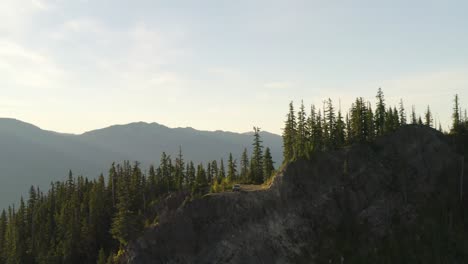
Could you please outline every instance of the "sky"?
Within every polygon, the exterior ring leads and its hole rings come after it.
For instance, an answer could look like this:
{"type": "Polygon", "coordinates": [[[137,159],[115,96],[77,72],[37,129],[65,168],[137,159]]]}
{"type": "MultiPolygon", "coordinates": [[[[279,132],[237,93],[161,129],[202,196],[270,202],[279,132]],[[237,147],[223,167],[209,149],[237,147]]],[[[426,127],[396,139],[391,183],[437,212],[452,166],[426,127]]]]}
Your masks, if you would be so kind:
{"type": "Polygon", "coordinates": [[[454,94],[459,94],[463,107],[468,107],[468,1],[390,1],[240,0],[236,1],[214,0],[171,1],[143,0],[128,1],[110,0],[0,0],[0,117],[16,118],[48,130],[77,134],[102,127],[139,121],[155,122],[172,127],[192,127],[203,130],[250,131],[254,125],[273,133],[280,133],[290,101],[295,101],[297,107],[302,99],[308,108],[312,103],[320,107],[324,99],[330,98],[345,111],[356,97],[363,97],[374,103],[377,89],[382,86],[388,105],[396,105],[402,98],[408,111],[413,104],[421,115],[429,104],[435,117],[447,129],[449,125],[454,94]]]}

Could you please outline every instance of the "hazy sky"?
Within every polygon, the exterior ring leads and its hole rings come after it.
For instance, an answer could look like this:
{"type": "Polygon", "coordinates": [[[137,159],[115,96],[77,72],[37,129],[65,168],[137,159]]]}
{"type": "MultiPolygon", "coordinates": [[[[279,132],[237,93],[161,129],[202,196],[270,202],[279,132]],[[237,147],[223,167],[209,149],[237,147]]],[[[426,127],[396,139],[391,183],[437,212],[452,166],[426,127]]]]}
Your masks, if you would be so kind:
{"type": "Polygon", "coordinates": [[[346,110],[357,95],[373,101],[377,88],[382,86],[389,104],[396,104],[402,96],[408,109],[414,103],[421,114],[429,103],[438,118],[448,124],[453,94],[461,94],[463,106],[468,106],[468,1],[460,1],[337,1],[211,0],[173,1],[65,0],[0,0],[0,117],[11,117],[35,124],[45,129],[63,132],[78,133],[97,128],[136,121],[158,122],[173,127],[186,126],[207,130],[249,131],[253,125],[280,134],[289,101],[320,104],[324,98],[331,97],[336,103],[340,100],[346,110]]]}

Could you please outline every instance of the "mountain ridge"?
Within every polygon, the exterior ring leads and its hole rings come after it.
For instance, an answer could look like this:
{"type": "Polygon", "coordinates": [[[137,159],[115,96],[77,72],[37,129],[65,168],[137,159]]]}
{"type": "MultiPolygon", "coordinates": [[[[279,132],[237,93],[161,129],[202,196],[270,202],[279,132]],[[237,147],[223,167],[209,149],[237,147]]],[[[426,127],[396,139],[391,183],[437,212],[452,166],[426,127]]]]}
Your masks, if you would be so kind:
{"type": "MultiPolygon", "coordinates": [[[[50,182],[66,178],[70,169],[76,174],[94,178],[101,173],[107,174],[108,169],[113,162],[121,162],[125,160],[138,161],[146,168],[151,164],[158,164],[162,151],[175,158],[181,146],[185,160],[192,160],[196,163],[222,159],[226,161],[231,151],[238,161],[244,148],[250,149],[253,138],[249,135],[233,132],[203,131],[190,128],[172,128],[156,123],[137,122],[121,125],[115,125],[79,134],[67,134],[49,131],[17,119],[7,118],[0,118],[0,166],[3,170],[0,174],[0,195],[0,207],[5,207],[14,202],[19,200],[20,195],[25,193],[31,185],[37,185],[44,189],[48,189],[50,182]]],[[[282,157],[281,137],[270,133],[261,133],[265,135],[264,144],[272,149],[272,157],[278,165],[281,161],[282,157]]]]}

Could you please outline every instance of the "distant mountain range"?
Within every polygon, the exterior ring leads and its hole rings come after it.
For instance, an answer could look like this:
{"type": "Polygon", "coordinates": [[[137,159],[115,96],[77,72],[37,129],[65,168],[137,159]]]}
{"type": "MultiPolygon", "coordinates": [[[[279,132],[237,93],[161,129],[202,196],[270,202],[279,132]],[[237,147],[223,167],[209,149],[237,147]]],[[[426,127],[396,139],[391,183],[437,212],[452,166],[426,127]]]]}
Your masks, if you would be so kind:
{"type": "MultiPolygon", "coordinates": [[[[191,160],[197,163],[218,160],[222,158],[226,161],[231,151],[238,161],[243,150],[247,147],[250,154],[253,138],[251,133],[238,133],[219,131],[202,131],[191,128],[171,128],[155,123],[147,123],[141,122],[124,125],[117,125],[102,129],[90,131],[80,135],[66,134],[43,130],[33,125],[13,119],[0,118],[0,208],[3,208],[19,200],[20,195],[25,195],[32,184],[44,190],[48,189],[52,181],[63,180],[68,176],[68,171],[72,170],[75,175],[82,175],[93,178],[104,172],[105,176],[112,162],[120,162],[124,160],[139,161],[145,170],[150,164],[159,164],[160,155],[164,151],[173,157],[178,153],[179,146],[181,146],[185,160],[191,160]]],[[[277,165],[282,161],[282,138],[278,135],[266,132],[260,132],[264,145],[271,148],[273,158],[277,165]]]]}

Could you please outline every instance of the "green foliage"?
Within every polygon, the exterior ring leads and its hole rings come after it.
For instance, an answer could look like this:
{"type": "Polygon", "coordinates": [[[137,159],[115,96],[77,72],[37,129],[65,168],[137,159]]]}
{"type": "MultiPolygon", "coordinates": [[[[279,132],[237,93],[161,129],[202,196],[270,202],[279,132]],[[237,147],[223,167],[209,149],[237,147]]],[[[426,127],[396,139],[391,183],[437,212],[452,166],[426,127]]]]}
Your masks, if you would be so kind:
{"type": "Polygon", "coordinates": [[[303,103],[302,101],[301,105],[297,118],[297,132],[295,136],[293,151],[295,157],[305,157],[307,153],[307,143],[308,133],[309,133],[307,125],[308,125],[306,117],[305,108],[303,103]]]}
{"type": "Polygon", "coordinates": [[[275,169],[274,167],[274,163],[272,158],[270,149],[268,146],[265,150],[265,151],[263,158],[264,158],[263,165],[263,174],[265,179],[264,179],[265,181],[271,177],[275,169]]]}
{"type": "Polygon", "coordinates": [[[107,258],[105,252],[103,248],[102,247],[99,251],[98,257],[97,264],[106,264],[107,260],[107,258]]]}
{"type": "Polygon", "coordinates": [[[285,125],[283,133],[283,150],[284,160],[287,161],[291,160],[294,156],[295,152],[295,146],[297,137],[296,132],[297,134],[297,128],[296,117],[295,115],[293,102],[290,102],[289,107],[289,111],[285,125]]]}
{"type": "Polygon", "coordinates": [[[425,121],[424,123],[426,126],[433,127],[433,119],[431,111],[429,106],[427,106],[427,109],[424,116],[425,116],[425,121]]]}
{"type": "MultiPolygon", "coordinates": [[[[376,137],[395,131],[400,127],[408,123],[406,111],[402,99],[400,99],[399,107],[386,107],[384,93],[379,87],[376,98],[377,101],[375,113],[372,109],[371,103],[365,101],[362,97],[356,98],[348,112],[344,115],[340,108],[336,114],[331,98],[324,101],[323,110],[315,108],[315,104],[311,106],[309,116],[305,112],[305,107],[302,101],[296,118],[294,110],[294,104],[290,101],[288,113],[283,131],[284,163],[300,158],[309,158],[311,154],[325,150],[336,149],[355,143],[372,142],[376,137]]],[[[465,117],[462,117],[458,95],[455,96],[452,118],[453,116],[453,124],[451,130],[451,134],[461,133],[467,130],[468,118],[465,111],[465,117]]],[[[411,111],[410,122],[414,125],[424,125],[432,127],[437,126],[434,122],[433,115],[428,105],[424,115],[424,122],[420,115],[418,118],[413,104],[411,111]]],[[[241,169],[241,179],[245,174],[246,168],[241,169]]],[[[250,164],[251,171],[256,165],[250,164]]],[[[439,130],[442,131],[441,125],[439,121],[439,130]]]]}
{"type": "MultiPolygon", "coordinates": [[[[75,177],[70,170],[65,181],[52,183],[50,188],[46,194],[34,187],[30,187],[28,200],[21,199],[18,208],[12,207],[0,213],[0,263],[116,263],[123,253],[122,249],[133,239],[139,236],[144,228],[157,224],[158,218],[153,209],[166,196],[173,192],[193,193],[193,196],[202,196],[210,191],[217,192],[230,190],[233,183],[248,179],[251,174],[249,157],[245,148],[240,164],[240,175],[238,175],[236,159],[230,153],[226,173],[222,158],[219,167],[216,160],[209,162],[206,170],[202,163],[195,168],[193,161],[184,162],[181,147],[175,160],[163,152],[158,167],[151,165],[147,173],[143,172],[138,162],[131,164],[128,160],[120,164],[113,163],[108,171],[107,182],[103,174],[93,181],[81,176],[75,177]],[[214,176],[208,181],[208,175],[214,176]]],[[[266,164],[271,166],[256,168],[264,163],[259,129],[256,129],[253,146],[255,156],[253,157],[254,171],[261,173],[256,175],[255,182],[263,183],[264,168],[271,174],[273,162],[269,148],[266,152],[266,164]]]]}
{"type": "Polygon", "coordinates": [[[403,99],[400,99],[399,108],[399,115],[400,123],[401,125],[405,125],[407,124],[406,111],[404,107],[403,99]]]}
{"type": "Polygon", "coordinates": [[[254,127],[254,133],[253,152],[250,164],[250,175],[249,180],[254,183],[258,184],[262,183],[264,179],[263,172],[263,147],[262,142],[260,138],[260,128],[256,127],[254,127]]]}
{"type": "Polygon", "coordinates": [[[232,153],[229,154],[228,167],[228,172],[227,181],[230,182],[237,181],[237,169],[236,160],[233,159],[232,153]]]}
{"type": "Polygon", "coordinates": [[[416,115],[415,107],[413,104],[412,108],[411,119],[411,124],[416,125],[418,122],[416,115]]]}
{"type": "Polygon", "coordinates": [[[199,164],[197,167],[197,170],[195,182],[192,193],[196,195],[201,195],[207,192],[208,184],[207,178],[206,176],[206,172],[203,166],[203,164],[199,164]]]}
{"type": "Polygon", "coordinates": [[[375,114],[375,126],[377,135],[383,135],[385,131],[385,127],[386,111],[385,101],[383,92],[381,88],[379,88],[377,94],[376,99],[377,97],[377,102],[375,114]]]}
{"type": "Polygon", "coordinates": [[[247,149],[245,148],[242,154],[240,162],[241,169],[240,174],[240,181],[245,182],[248,180],[249,165],[250,165],[248,156],[247,149]]]}
{"type": "MultiPolygon", "coordinates": [[[[238,163],[230,153],[226,173],[223,158],[218,165],[216,160],[196,166],[192,161],[184,161],[181,147],[175,160],[165,153],[161,154],[159,166],[150,166],[147,172],[143,172],[138,161],[132,165],[127,160],[121,164],[112,163],[106,179],[102,174],[96,179],[90,180],[81,176],[74,177],[71,171],[65,181],[51,183],[50,189],[45,193],[34,187],[30,187],[28,199],[21,199],[19,205],[2,211],[0,215],[0,263],[114,263],[122,256],[124,246],[139,235],[145,226],[157,224],[158,218],[151,209],[172,192],[191,193],[195,196],[202,196],[208,192],[229,191],[233,184],[239,182],[263,183],[272,181],[271,176],[275,169],[270,149],[266,147],[264,152],[259,128],[255,127],[251,158],[245,148],[238,163]]],[[[344,116],[340,108],[336,113],[331,99],[325,100],[323,110],[311,106],[309,117],[305,112],[305,108],[302,103],[296,118],[293,102],[289,103],[289,110],[283,133],[284,154],[285,162],[298,158],[307,158],[317,152],[344,147],[352,143],[372,142],[376,137],[395,130],[407,123],[402,99],[399,107],[386,107],[383,93],[380,88],[377,94],[376,112],[372,110],[371,104],[358,97],[344,116]]],[[[421,228],[434,231],[428,240],[433,244],[420,247],[428,252],[433,250],[438,262],[455,263],[454,259],[445,259],[441,257],[449,251],[465,258],[462,248],[467,245],[458,244],[466,235],[464,231],[467,221],[455,223],[451,232],[438,228],[446,223],[446,215],[439,214],[439,220],[428,223],[421,219],[421,228]]],[[[354,259],[357,263],[367,259],[378,263],[379,254],[387,256],[396,264],[409,259],[417,262],[412,252],[404,249],[418,241],[401,239],[407,230],[397,230],[393,237],[389,237],[380,247],[385,249],[372,255],[354,259]]],[[[450,134],[459,152],[467,157],[468,149],[468,119],[462,113],[458,96],[455,96],[450,134]]],[[[344,222],[338,231],[345,235],[343,241],[337,241],[337,246],[347,252],[353,252],[353,238],[363,230],[354,230],[350,224],[344,222]]],[[[424,116],[425,125],[434,126],[433,116],[428,107],[424,116]]],[[[417,116],[413,105],[411,113],[411,123],[424,125],[422,118],[417,116]]],[[[343,166],[343,175],[349,174],[347,160],[343,166]]],[[[421,229],[419,235],[429,234],[421,229]]]]}

